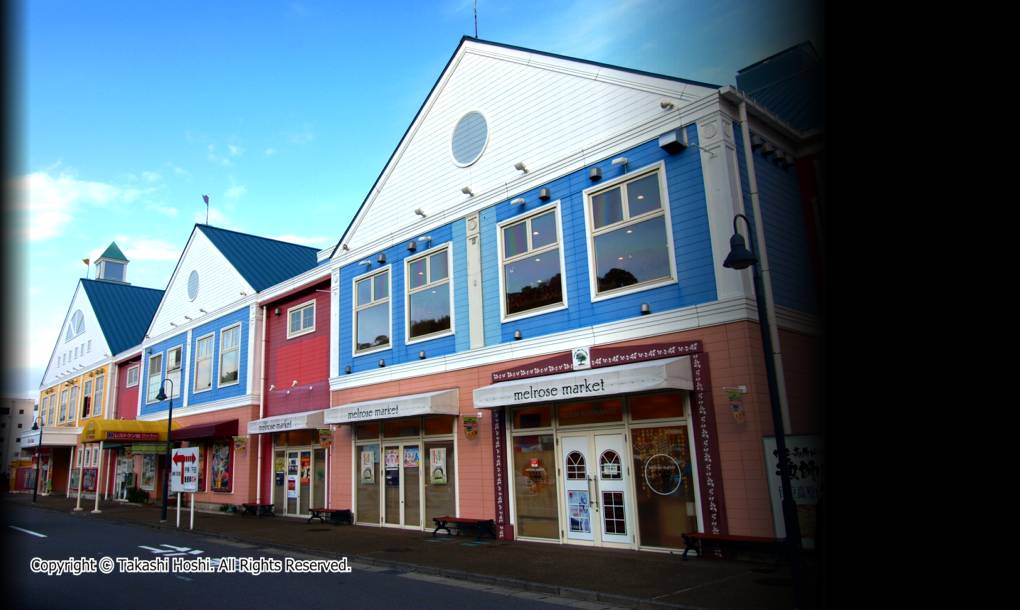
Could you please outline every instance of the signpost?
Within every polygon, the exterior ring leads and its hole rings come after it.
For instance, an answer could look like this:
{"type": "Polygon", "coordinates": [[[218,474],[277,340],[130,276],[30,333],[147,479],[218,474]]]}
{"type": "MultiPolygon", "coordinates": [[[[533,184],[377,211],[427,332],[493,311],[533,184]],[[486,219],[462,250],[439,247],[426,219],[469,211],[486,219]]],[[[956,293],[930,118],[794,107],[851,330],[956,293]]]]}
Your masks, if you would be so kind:
{"type": "Polygon", "coordinates": [[[171,493],[177,493],[177,527],[180,527],[181,493],[191,493],[190,524],[190,529],[193,529],[194,521],[194,493],[198,491],[199,465],[199,448],[195,447],[172,449],[170,480],[170,487],[171,493]]]}

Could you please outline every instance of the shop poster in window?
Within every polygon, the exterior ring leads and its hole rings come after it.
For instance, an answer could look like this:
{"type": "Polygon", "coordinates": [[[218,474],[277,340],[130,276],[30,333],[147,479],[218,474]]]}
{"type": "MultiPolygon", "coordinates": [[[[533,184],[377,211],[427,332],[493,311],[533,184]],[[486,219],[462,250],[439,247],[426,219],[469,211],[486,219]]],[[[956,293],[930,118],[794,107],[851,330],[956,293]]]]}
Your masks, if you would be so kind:
{"type": "Polygon", "coordinates": [[[310,455],[302,453],[301,458],[301,466],[300,473],[301,485],[305,486],[310,484],[310,455]]]}
{"type": "Polygon", "coordinates": [[[361,451],[360,472],[361,472],[360,481],[363,484],[375,484],[375,458],[374,451],[368,450],[361,451]]]}
{"type": "Polygon", "coordinates": [[[293,475],[288,475],[288,482],[287,495],[288,499],[298,499],[297,482],[297,478],[293,475]]]}
{"type": "Polygon", "coordinates": [[[420,457],[418,446],[404,447],[403,466],[405,468],[415,468],[419,467],[420,457]]]}
{"type": "Polygon", "coordinates": [[[398,448],[387,448],[385,451],[385,480],[387,486],[399,486],[400,453],[398,448]]]}
{"type": "Polygon", "coordinates": [[[141,478],[139,487],[144,490],[151,491],[155,490],[156,464],[157,456],[153,455],[143,455],[141,478]]]}
{"type": "Polygon", "coordinates": [[[231,443],[216,443],[212,445],[211,471],[212,475],[212,491],[223,492],[231,492],[231,465],[230,461],[231,443]]]}
{"type": "Polygon", "coordinates": [[[442,448],[434,448],[430,449],[430,481],[432,485],[444,485],[448,484],[446,458],[446,447],[442,448]]]}

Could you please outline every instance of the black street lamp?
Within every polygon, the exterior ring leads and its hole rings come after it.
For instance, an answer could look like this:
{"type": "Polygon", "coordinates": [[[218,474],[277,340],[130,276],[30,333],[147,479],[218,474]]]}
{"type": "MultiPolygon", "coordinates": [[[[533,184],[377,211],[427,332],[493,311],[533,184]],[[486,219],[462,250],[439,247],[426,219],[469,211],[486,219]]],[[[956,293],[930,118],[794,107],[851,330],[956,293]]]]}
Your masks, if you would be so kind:
{"type": "Polygon", "coordinates": [[[758,257],[745,246],[744,240],[737,230],[737,218],[743,218],[748,230],[748,236],[753,250],[755,243],[748,217],[738,213],[734,218],[734,234],[731,238],[731,251],[723,263],[724,267],[740,270],[752,265],[758,317],[765,357],[769,392],[782,492],[782,509],[793,582],[795,607],[802,608],[804,599],[801,569],[801,532],[790,480],[790,461],[787,451],[779,395],[778,381],[773,354],[773,345],[769,329],[771,321],[765,299],[764,283],[759,270],[758,257]]]}
{"type": "Polygon", "coordinates": [[[171,441],[172,403],[172,396],[174,388],[173,380],[168,379],[164,379],[160,386],[156,399],[162,401],[167,399],[167,395],[164,390],[165,384],[170,382],[171,388],[171,392],[169,404],[167,428],[166,455],[166,464],[164,480],[164,492],[162,500],[161,517],[160,522],[163,523],[167,521],[171,456],[171,441]]]}
{"type": "Polygon", "coordinates": [[[39,431],[39,441],[36,447],[35,453],[36,463],[36,473],[35,484],[33,490],[33,503],[37,502],[37,499],[41,466],[41,459],[39,453],[41,447],[42,435],[41,430],[42,429],[41,416],[36,418],[36,420],[33,424],[32,431],[39,431]]]}

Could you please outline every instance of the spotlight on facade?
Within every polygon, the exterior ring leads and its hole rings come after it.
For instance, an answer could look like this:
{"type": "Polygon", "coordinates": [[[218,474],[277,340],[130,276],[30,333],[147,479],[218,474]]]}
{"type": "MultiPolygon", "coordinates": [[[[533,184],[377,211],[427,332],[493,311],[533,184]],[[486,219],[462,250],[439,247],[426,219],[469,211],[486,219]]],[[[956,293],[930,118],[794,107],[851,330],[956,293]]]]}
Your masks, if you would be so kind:
{"type": "Polygon", "coordinates": [[[526,203],[526,199],[520,197],[512,200],[511,203],[513,205],[521,205],[526,203]]]}
{"type": "Polygon", "coordinates": [[[377,262],[380,264],[385,264],[386,260],[386,258],[385,253],[380,253],[377,258],[377,262]]]}
{"type": "Polygon", "coordinates": [[[407,250],[411,252],[415,252],[417,248],[416,243],[413,239],[412,241],[411,240],[407,245],[407,250]]]}
{"type": "Polygon", "coordinates": [[[470,187],[471,186],[464,186],[461,190],[462,193],[471,196],[475,195],[470,187]]]}
{"type": "Polygon", "coordinates": [[[426,352],[423,350],[418,353],[419,359],[425,359],[426,357],[426,352]]]}
{"type": "Polygon", "coordinates": [[[647,315],[651,313],[650,307],[648,303],[642,303],[641,306],[640,310],[642,315],[647,315]]]}
{"type": "Polygon", "coordinates": [[[518,340],[522,339],[522,334],[520,330],[515,330],[514,333],[514,340],[518,340]]]}
{"type": "Polygon", "coordinates": [[[539,199],[543,201],[547,201],[551,197],[549,188],[542,188],[539,193],[539,199]]]}
{"type": "Polygon", "coordinates": [[[426,213],[421,209],[423,208],[416,208],[414,211],[415,214],[420,216],[424,219],[426,217],[426,213]]]}
{"type": "Polygon", "coordinates": [[[385,363],[384,359],[380,359],[378,362],[378,365],[380,368],[385,367],[385,363]]]}
{"type": "Polygon", "coordinates": [[[595,181],[601,179],[602,175],[601,169],[597,167],[592,167],[589,173],[589,180],[595,181]]]}
{"type": "Polygon", "coordinates": [[[514,165],[515,169],[519,171],[526,173],[528,172],[528,170],[525,165],[524,162],[519,162],[514,165]]]}

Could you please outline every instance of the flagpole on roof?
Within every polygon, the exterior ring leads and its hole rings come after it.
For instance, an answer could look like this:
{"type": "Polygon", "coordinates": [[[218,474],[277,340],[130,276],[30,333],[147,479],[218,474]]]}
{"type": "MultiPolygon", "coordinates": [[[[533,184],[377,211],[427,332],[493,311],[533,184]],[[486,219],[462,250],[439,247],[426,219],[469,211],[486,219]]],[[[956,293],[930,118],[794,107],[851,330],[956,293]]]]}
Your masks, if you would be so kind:
{"type": "Polygon", "coordinates": [[[90,260],[91,259],[87,258],[82,259],[82,260],[86,267],[86,279],[88,279],[89,273],[89,268],[90,260]]]}
{"type": "Polygon", "coordinates": [[[206,219],[206,223],[208,226],[209,220],[209,196],[207,195],[202,195],[203,199],[207,209],[206,219]]]}

